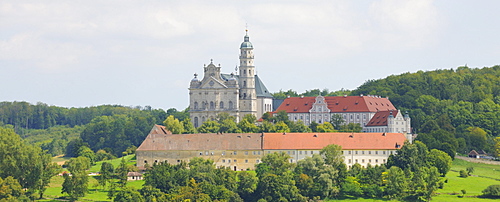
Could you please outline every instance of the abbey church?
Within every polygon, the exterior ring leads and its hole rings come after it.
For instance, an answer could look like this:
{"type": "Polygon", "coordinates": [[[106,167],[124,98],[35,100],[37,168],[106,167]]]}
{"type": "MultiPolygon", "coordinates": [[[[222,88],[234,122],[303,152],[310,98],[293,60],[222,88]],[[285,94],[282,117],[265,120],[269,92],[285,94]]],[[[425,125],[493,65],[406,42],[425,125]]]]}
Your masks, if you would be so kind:
{"type": "Polygon", "coordinates": [[[218,113],[225,112],[235,117],[237,122],[248,114],[254,115],[256,117],[260,117],[266,112],[271,112],[273,109],[273,98],[261,80],[255,73],[253,46],[249,39],[248,32],[244,37],[244,41],[240,44],[239,69],[236,73],[225,74],[221,73],[221,68],[220,63],[218,66],[214,65],[212,59],[209,65],[203,66],[204,74],[202,80],[198,79],[198,75],[196,73],[190,83],[189,92],[190,98],[189,111],[191,120],[194,126],[198,127],[207,120],[211,120],[215,119],[218,113]]]}

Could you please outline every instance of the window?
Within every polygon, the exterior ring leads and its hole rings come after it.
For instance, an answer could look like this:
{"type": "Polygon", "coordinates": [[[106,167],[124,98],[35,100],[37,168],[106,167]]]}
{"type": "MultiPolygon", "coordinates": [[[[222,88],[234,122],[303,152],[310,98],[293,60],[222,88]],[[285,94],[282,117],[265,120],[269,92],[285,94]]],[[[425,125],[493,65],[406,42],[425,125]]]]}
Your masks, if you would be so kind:
{"type": "Polygon", "coordinates": [[[375,162],[378,163],[378,159],[375,159],[375,162]]]}
{"type": "Polygon", "coordinates": [[[222,163],[225,163],[225,159],[222,159],[222,163]]]}
{"type": "Polygon", "coordinates": [[[245,155],[248,155],[248,151],[245,151],[245,155]]]}
{"type": "Polygon", "coordinates": [[[243,87],[246,87],[246,81],[243,81],[243,87]]]}
{"type": "Polygon", "coordinates": [[[199,127],[198,118],[199,117],[195,117],[194,120],[194,127],[199,127]]]}
{"type": "Polygon", "coordinates": [[[378,155],[378,151],[374,151],[376,152],[374,153],[378,155]]]}
{"type": "Polygon", "coordinates": [[[314,151],[309,152],[312,154],[314,154],[314,151]]]}
{"type": "Polygon", "coordinates": [[[302,155],[302,151],[299,151],[299,154],[302,155]]]}
{"type": "Polygon", "coordinates": [[[236,163],[237,161],[237,159],[235,159],[232,161],[236,163]]]}
{"type": "Polygon", "coordinates": [[[256,163],[259,163],[261,161],[258,159],[257,158],[256,163]]]}
{"type": "Polygon", "coordinates": [[[287,154],[290,155],[290,151],[287,151],[287,154]]]}
{"type": "Polygon", "coordinates": [[[205,155],[208,155],[209,152],[207,151],[206,150],[205,155]]]}
{"type": "Polygon", "coordinates": [[[260,151],[258,151],[258,155],[260,155],[260,151]]]}
{"type": "Polygon", "coordinates": [[[351,154],[351,151],[348,151],[348,154],[351,154]]]}
{"type": "Polygon", "coordinates": [[[368,163],[371,163],[371,159],[367,160],[370,162],[368,163]]]}
{"type": "Polygon", "coordinates": [[[245,159],[245,163],[248,163],[248,161],[249,160],[245,159]]]}
{"type": "Polygon", "coordinates": [[[144,163],[147,164],[147,160],[145,160],[144,163]]]}
{"type": "Polygon", "coordinates": [[[224,103],[225,102],[221,101],[219,106],[222,110],[224,107],[224,103]]]}
{"type": "Polygon", "coordinates": [[[384,156],[386,153],[386,151],[383,151],[384,156]]]}
{"type": "Polygon", "coordinates": [[[256,155],[256,151],[253,151],[253,155],[256,155]]]}
{"type": "Polygon", "coordinates": [[[363,156],[365,153],[365,151],[362,151],[363,156]]]}
{"type": "Polygon", "coordinates": [[[358,153],[358,151],[355,151],[356,156],[358,153]]]}
{"type": "Polygon", "coordinates": [[[362,163],[366,162],[364,161],[366,160],[362,159],[362,163]]]}
{"type": "Polygon", "coordinates": [[[358,163],[358,159],[355,159],[355,163],[358,163]]]}
{"type": "Polygon", "coordinates": [[[352,161],[350,158],[348,161],[349,164],[353,162],[352,161]]]}
{"type": "Polygon", "coordinates": [[[233,102],[231,101],[229,101],[229,109],[233,109],[233,102]]]}
{"type": "Polygon", "coordinates": [[[202,151],[201,153],[200,151],[199,155],[203,155],[202,151]]]}
{"type": "Polygon", "coordinates": [[[233,154],[236,155],[237,155],[237,151],[234,151],[233,154]]]}
{"type": "Polygon", "coordinates": [[[210,109],[214,109],[215,107],[214,102],[212,100],[210,103],[210,109]]]}
{"type": "Polygon", "coordinates": [[[231,163],[231,160],[229,158],[228,163],[231,163]]]}
{"type": "Polygon", "coordinates": [[[195,102],[194,105],[194,109],[198,109],[198,102],[195,102]]]}
{"type": "Polygon", "coordinates": [[[368,154],[371,154],[371,151],[368,151],[368,154]]]}

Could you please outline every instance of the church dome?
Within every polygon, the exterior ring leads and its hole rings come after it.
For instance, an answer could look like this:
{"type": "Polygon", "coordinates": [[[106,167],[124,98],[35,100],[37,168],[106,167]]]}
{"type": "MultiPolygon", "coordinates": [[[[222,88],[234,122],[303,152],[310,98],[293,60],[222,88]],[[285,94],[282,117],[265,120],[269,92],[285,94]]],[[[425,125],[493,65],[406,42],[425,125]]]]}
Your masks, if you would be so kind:
{"type": "Polygon", "coordinates": [[[244,43],[243,41],[240,47],[240,49],[247,48],[253,48],[253,46],[251,42],[249,41],[249,37],[247,33],[244,38],[244,43]]]}

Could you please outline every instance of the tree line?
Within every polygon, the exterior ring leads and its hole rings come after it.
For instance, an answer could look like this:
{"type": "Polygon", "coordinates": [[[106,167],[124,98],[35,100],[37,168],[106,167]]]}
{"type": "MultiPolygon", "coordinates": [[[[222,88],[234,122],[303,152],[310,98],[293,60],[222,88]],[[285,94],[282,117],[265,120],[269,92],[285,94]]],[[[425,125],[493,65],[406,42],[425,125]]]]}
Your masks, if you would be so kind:
{"type": "Polygon", "coordinates": [[[146,166],[145,183],[141,189],[125,188],[116,194],[114,201],[121,201],[132,198],[136,201],[248,201],[264,202],[269,201],[294,201],[301,202],[328,199],[355,198],[359,197],[370,198],[380,198],[419,201],[429,201],[437,189],[446,185],[443,177],[450,169],[452,160],[446,153],[435,149],[430,150],[422,143],[418,141],[414,144],[406,144],[394,155],[390,156],[387,165],[362,167],[359,163],[348,169],[345,165],[341,147],[337,145],[330,145],[324,148],[320,152],[295,163],[289,163],[290,156],[282,152],[271,153],[264,156],[261,163],[257,164],[255,171],[235,171],[225,167],[215,167],[214,161],[196,157],[187,162],[181,162],[175,165],[164,162],[155,163],[150,166],[146,166]]]}

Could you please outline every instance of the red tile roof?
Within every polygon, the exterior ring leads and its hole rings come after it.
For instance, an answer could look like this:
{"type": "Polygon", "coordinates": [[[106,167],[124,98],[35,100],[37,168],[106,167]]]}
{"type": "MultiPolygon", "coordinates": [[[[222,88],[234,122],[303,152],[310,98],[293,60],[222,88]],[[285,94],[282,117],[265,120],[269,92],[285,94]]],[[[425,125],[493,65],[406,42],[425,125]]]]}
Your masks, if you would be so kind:
{"type": "Polygon", "coordinates": [[[396,145],[402,146],[407,137],[400,133],[284,133],[264,133],[263,150],[286,150],[290,149],[309,150],[319,150],[328,145],[335,144],[342,146],[342,149],[349,150],[365,150],[369,149],[378,150],[385,150],[396,149],[396,145]]]}
{"type": "MultiPolygon", "coordinates": [[[[327,104],[332,113],[355,112],[373,112],[382,111],[397,110],[392,104],[389,99],[375,96],[328,96],[324,97],[327,104]]],[[[284,110],[288,113],[309,113],[309,111],[312,107],[312,105],[315,101],[316,97],[289,97],[291,98],[286,98],[276,111],[276,112],[284,110]]]]}
{"type": "Polygon", "coordinates": [[[366,126],[386,126],[388,125],[387,122],[388,117],[390,114],[392,112],[392,115],[395,117],[398,113],[398,111],[397,110],[393,110],[395,111],[381,111],[377,112],[367,124],[366,126]]]}

